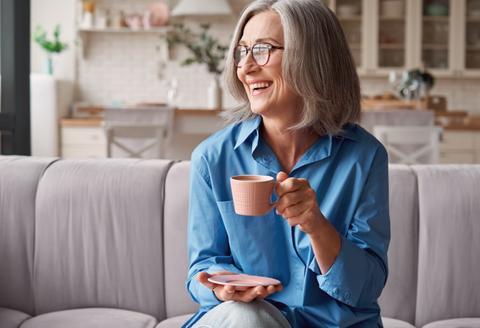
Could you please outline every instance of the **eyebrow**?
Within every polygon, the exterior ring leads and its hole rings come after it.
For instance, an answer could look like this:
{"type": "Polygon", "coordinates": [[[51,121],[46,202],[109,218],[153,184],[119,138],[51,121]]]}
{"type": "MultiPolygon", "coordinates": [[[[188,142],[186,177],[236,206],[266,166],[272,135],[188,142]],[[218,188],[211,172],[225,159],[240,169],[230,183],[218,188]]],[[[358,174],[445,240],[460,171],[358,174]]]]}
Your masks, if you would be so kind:
{"type": "MultiPolygon", "coordinates": [[[[277,44],[282,44],[276,40],[272,38],[258,38],[260,39],[256,39],[255,42],[256,43],[268,41],[272,41],[277,44]]],[[[239,42],[240,45],[245,45],[246,43],[245,41],[241,40],[239,42]]]]}

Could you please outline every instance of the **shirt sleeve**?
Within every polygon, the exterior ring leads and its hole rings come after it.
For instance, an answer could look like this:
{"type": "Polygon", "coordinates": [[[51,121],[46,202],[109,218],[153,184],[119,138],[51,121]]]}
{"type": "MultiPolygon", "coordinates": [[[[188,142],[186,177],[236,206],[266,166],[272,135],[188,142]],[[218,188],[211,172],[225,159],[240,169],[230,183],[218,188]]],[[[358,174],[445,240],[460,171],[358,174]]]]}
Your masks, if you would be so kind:
{"type": "Polygon", "coordinates": [[[356,308],[364,308],[377,300],[381,293],[386,282],[388,273],[387,254],[390,238],[390,225],[388,201],[388,160],[387,155],[383,153],[375,159],[364,186],[352,221],[346,235],[341,237],[342,244],[341,249],[334,263],[328,272],[322,275],[315,257],[311,262],[309,268],[317,274],[317,279],[320,288],[332,297],[343,303],[356,308]]]}
{"type": "Polygon", "coordinates": [[[227,234],[216,202],[209,177],[206,163],[204,157],[198,160],[192,159],[190,177],[190,195],[188,229],[188,249],[190,265],[186,287],[194,301],[198,302],[203,307],[213,307],[221,303],[212,291],[196,280],[197,273],[204,271],[210,273],[221,271],[230,271],[238,273],[242,273],[239,269],[234,266],[230,253],[227,234]]]}

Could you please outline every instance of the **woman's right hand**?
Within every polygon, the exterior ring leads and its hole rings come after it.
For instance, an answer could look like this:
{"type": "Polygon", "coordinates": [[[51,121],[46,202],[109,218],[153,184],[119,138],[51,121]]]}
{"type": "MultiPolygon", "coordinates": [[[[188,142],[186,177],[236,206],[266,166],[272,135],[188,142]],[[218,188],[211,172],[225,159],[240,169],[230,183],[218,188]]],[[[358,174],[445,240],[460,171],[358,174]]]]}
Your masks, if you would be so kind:
{"type": "Polygon", "coordinates": [[[232,285],[221,285],[210,282],[208,279],[210,276],[229,275],[234,275],[238,273],[226,271],[220,271],[210,274],[205,272],[201,272],[197,274],[197,280],[208,288],[213,291],[218,300],[223,301],[237,301],[249,303],[255,299],[263,299],[269,295],[274,293],[283,289],[283,285],[277,285],[275,286],[271,285],[266,287],[260,286],[243,288],[239,289],[232,285]]]}

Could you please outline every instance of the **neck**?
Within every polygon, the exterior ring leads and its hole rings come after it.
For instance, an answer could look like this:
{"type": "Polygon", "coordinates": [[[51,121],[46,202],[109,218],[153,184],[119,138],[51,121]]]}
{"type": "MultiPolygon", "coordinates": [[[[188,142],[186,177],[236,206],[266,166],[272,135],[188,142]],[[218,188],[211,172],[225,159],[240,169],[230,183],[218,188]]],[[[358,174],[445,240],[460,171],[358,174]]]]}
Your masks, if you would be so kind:
{"type": "Polygon", "coordinates": [[[275,154],[281,165],[284,171],[288,174],[305,153],[320,137],[312,128],[297,130],[291,130],[287,129],[293,124],[288,124],[267,119],[264,118],[260,131],[262,137],[275,154]]]}

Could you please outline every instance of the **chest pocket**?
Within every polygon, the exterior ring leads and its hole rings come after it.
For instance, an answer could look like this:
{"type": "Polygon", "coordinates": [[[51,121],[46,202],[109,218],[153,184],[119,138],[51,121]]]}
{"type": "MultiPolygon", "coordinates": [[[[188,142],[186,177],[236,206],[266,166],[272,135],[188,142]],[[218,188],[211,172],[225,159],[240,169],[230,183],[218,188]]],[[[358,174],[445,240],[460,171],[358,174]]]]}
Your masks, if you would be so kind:
{"type": "Polygon", "coordinates": [[[220,212],[228,235],[230,249],[236,266],[247,274],[271,277],[282,281],[282,284],[287,284],[289,275],[288,262],[288,236],[286,236],[281,216],[275,215],[275,209],[262,216],[247,216],[239,215],[235,213],[233,201],[216,202],[220,212]]]}

